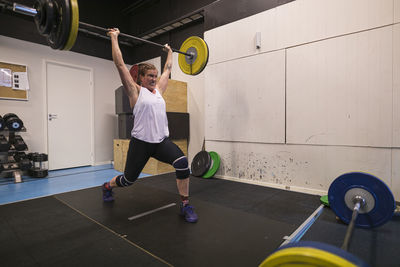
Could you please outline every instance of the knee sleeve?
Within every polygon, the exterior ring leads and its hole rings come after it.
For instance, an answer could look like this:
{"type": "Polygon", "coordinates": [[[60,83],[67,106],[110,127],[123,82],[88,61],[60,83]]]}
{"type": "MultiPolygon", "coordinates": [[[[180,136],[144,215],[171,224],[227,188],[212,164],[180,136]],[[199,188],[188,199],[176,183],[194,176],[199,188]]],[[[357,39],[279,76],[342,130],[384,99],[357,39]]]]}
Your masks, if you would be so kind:
{"type": "Polygon", "coordinates": [[[189,177],[190,173],[187,157],[186,156],[182,156],[174,161],[173,164],[172,164],[176,171],[176,175],[177,179],[185,179],[189,177]]]}
{"type": "Polygon", "coordinates": [[[117,175],[116,181],[115,179],[117,185],[120,187],[124,187],[132,185],[136,179],[137,178],[133,179],[129,179],[129,180],[124,176],[126,175],[119,175],[118,177],[117,175]]]}

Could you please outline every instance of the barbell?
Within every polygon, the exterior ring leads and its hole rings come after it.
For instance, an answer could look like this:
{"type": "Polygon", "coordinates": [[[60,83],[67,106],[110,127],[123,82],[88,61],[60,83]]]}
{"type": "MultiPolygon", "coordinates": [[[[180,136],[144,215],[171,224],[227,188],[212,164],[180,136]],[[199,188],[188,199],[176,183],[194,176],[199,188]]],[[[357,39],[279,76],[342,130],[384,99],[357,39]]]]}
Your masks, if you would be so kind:
{"type": "MultiPolygon", "coordinates": [[[[0,0],[0,6],[8,10],[25,15],[33,17],[39,34],[46,37],[47,43],[51,48],[59,50],[70,50],[74,45],[79,31],[99,37],[107,39],[106,35],[108,29],[82,22],[79,21],[79,10],[77,0],[36,0],[34,7],[29,7],[16,3],[12,3],[4,0],[0,0]],[[104,34],[98,34],[92,30],[100,31],[104,34]]],[[[185,74],[196,75],[200,73],[207,65],[209,53],[208,47],[205,41],[201,38],[197,36],[191,36],[183,42],[179,50],[172,48],[172,51],[179,53],[178,62],[180,68],[185,74]]],[[[145,39],[122,33],[119,34],[126,39],[138,41],[163,48],[165,46],[145,39]]],[[[120,43],[124,43],[122,40],[120,43]]]]}
{"type": "Polygon", "coordinates": [[[283,245],[265,259],[260,265],[260,267],[287,266],[311,266],[344,267],[369,266],[364,261],[358,258],[349,252],[349,245],[353,231],[355,226],[363,228],[370,228],[379,226],[384,224],[390,220],[394,214],[396,208],[396,204],[393,194],[384,182],[378,178],[370,174],[361,172],[350,172],[342,175],[335,179],[330,186],[328,192],[329,205],[339,219],[348,225],[342,246],[339,248],[325,243],[310,241],[302,241],[283,245]]]}

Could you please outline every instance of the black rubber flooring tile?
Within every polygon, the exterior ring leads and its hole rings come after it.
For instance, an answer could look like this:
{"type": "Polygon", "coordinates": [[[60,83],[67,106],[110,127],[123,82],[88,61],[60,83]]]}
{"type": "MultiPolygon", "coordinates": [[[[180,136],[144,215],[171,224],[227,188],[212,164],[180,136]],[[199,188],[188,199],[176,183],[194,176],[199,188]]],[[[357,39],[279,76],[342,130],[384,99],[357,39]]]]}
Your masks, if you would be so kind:
{"type": "MultiPolygon", "coordinates": [[[[292,225],[263,216],[230,207],[228,203],[217,203],[197,197],[199,192],[193,193],[190,200],[199,216],[199,221],[194,224],[186,223],[179,214],[178,209],[179,198],[177,194],[149,186],[145,183],[139,181],[133,186],[115,189],[115,201],[111,203],[103,203],[101,197],[101,191],[100,187],[57,195],[57,198],[118,233],[125,236],[134,243],[160,257],[175,266],[257,266],[275,249],[283,242],[282,238],[290,233],[296,228],[292,225]],[[177,205],[131,221],[128,218],[172,203],[177,203],[177,205]]],[[[220,191],[221,199],[224,191],[220,191]]]]}
{"type": "MultiPolygon", "coordinates": [[[[400,265],[399,241],[400,233],[400,216],[391,218],[393,219],[381,226],[369,229],[355,228],[353,232],[352,238],[349,244],[349,252],[353,254],[367,263],[371,266],[382,267],[399,267],[400,265]]],[[[325,208],[322,214],[303,237],[302,240],[316,241],[325,243],[336,246],[340,248],[342,246],[348,225],[336,220],[336,216],[332,210],[328,208],[325,208]]]]}
{"type": "Polygon", "coordinates": [[[47,197],[0,206],[0,266],[97,266],[168,266],[168,264],[141,250],[120,237],[72,209],[53,197],[47,197]]]}
{"type": "MultiPolygon", "coordinates": [[[[266,217],[275,220],[298,226],[305,220],[319,207],[320,203],[319,196],[283,190],[238,182],[219,179],[205,179],[192,176],[190,182],[190,194],[199,199],[221,205],[266,217]]],[[[177,192],[174,172],[173,173],[150,177],[138,181],[148,186],[175,193],[177,192]]]]}

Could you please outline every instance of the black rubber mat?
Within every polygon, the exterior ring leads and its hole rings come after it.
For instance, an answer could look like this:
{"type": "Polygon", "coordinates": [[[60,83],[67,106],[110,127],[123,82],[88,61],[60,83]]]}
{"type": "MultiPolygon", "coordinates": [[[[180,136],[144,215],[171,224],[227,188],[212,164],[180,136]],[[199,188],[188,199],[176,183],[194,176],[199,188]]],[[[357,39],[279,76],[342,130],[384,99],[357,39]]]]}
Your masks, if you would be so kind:
{"type": "Polygon", "coordinates": [[[35,200],[0,206],[0,214],[8,214],[1,218],[0,257],[6,256],[6,262],[11,266],[98,266],[156,266],[160,265],[185,266],[257,266],[283,242],[283,237],[291,234],[319,205],[320,197],[223,180],[191,178],[191,202],[199,216],[199,221],[194,224],[186,223],[179,214],[179,202],[174,173],[140,179],[131,187],[115,189],[115,201],[111,203],[103,203],[100,187],[71,192],[35,200]],[[172,206],[133,220],[127,218],[171,204],[172,206]],[[5,246],[7,238],[18,240],[9,248],[5,246]],[[21,253],[22,257],[16,257],[21,253]]]}
{"type": "Polygon", "coordinates": [[[256,266],[283,242],[283,237],[293,232],[319,205],[318,197],[240,183],[214,179],[209,180],[192,178],[191,185],[191,202],[200,218],[196,224],[190,224],[184,221],[178,214],[178,205],[132,221],[128,221],[129,217],[173,203],[179,203],[174,174],[161,175],[138,180],[132,187],[115,189],[115,202],[110,204],[102,203],[99,188],[96,188],[59,195],[57,197],[97,221],[113,229],[133,242],[166,260],[175,266],[256,266]],[[286,209],[281,210],[284,203],[276,203],[284,198],[287,193],[291,196],[297,196],[295,203],[290,204],[293,198],[284,200],[287,204],[286,209]],[[288,222],[288,217],[294,218],[294,222],[288,222]],[[293,215],[287,216],[289,211],[295,211],[293,215]]]}
{"type": "MultiPolygon", "coordinates": [[[[355,228],[353,232],[352,238],[349,244],[349,252],[353,254],[367,263],[371,266],[382,267],[400,267],[399,239],[400,235],[400,216],[397,216],[385,224],[379,227],[369,229],[355,228]]],[[[331,209],[325,207],[323,212],[316,222],[311,227],[301,240],[317,241],[340,247],[342,246],[348,225],[336,220],[336,217],[334,213],[331,209]]]]}
{"type": "Polygon", "coordinates": [[[160,260],[136,247],[120,237],[70,208],[52,196],[38,199],[0,206],[0,266],[70,266],[169,266],[160,260]]]}

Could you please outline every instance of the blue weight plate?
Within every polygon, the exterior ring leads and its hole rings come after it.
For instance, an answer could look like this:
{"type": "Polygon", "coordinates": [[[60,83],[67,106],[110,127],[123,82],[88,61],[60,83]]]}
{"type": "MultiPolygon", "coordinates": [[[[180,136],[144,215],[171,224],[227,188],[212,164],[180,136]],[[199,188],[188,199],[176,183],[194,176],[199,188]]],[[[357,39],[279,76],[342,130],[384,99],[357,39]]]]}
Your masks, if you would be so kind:
{"type": "Polygon", "coordinates": [[[345,200],[346,192],[353,189],[363,191],[367,191],[372,196],[374,201],[372,209],[364,213],[359,213],[355,222],[356,227],[368,228],[380,226],[390,220],[392,217],[396,206],[393,194],[385,183],[371,174],[359,172],[350,172],[342,175],[335,179],[330,186],[328,193],[328,198],[330,206],[337,216],[345,223],[350,223],[352,215],[352,210],[347,207],[345,200]]]}

